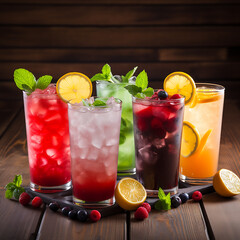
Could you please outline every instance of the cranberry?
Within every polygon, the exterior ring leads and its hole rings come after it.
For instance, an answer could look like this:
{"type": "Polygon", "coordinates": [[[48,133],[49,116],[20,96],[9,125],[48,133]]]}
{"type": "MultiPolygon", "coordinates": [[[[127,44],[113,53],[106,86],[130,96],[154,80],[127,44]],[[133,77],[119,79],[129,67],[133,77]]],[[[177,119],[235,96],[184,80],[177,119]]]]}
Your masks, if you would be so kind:
{"type": "Polygon", "coordinates": [[[192,199],[195,201],[200,201],[202,198],[202,193],[199,191],[195,191],[192,195],[192,199]]]}
{"type": "Polygon", "coordinates": [[[144,207],[139,207],[134,214],[135,219],[142,220],[148,217],[148,212],[146,208],[144,207]]]}
{"type": "Polygon", "coordinates": [[[92,210],[89,216],[90,219],[94,222],[96,222],[100,220],[101,219],[101,215],[99,211],[95,210],[92,210]]]}
{"type": "Polygon", "coordinates": [[[174,94],[173,97],[172,95],[170,99],[179,99],[183,97],[179,94],[174,94]]]}

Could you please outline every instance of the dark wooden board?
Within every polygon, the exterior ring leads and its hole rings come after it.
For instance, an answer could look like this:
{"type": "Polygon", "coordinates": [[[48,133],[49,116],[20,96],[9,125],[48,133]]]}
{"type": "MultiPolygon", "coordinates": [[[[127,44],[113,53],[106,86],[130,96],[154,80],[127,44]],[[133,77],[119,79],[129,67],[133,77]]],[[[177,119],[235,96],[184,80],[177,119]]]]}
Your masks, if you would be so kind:
{"type": "Polygon", "coordinates": [[[197,27],[187,26],[189,27],[181,26],[174,27],[169,26],[155,27],[104,27],[100,28],[94,27],[63,27],[49,26],[37,27],[15,26],[11,27],[1,26],[0,31],[3,33],[0,39],[0,47],[30,47],[43,48],[70,47],[68,48],[77,47],[134,47],[132,48],[141,47],[145,48],[154,47],[208,47],[221,47],[225,45],[229,46],[239,46],[240,38],[240,34],[235,33],[240,32],[240,28],[237,24],[236,26],[201,26],[197,27]]]}
{"type": "Polygon", "coordinates": [[[121,6],[108,5],[110,6],[92,5],[70,5],[68,6],[64,5],[50,6],[40,5],[5,5],[0,8],[0,24],[9,25],[56,25],[96,26],[101,26],[144,25],[201,25],[210,24],[214,25],[223,24],[240,24],[240,17],[239,13],[240,9],[240,5],[216,5],[210,4],[212,5],[178,5],[174,6],[170,5],[144,6],[139,5],[121,6]]]}

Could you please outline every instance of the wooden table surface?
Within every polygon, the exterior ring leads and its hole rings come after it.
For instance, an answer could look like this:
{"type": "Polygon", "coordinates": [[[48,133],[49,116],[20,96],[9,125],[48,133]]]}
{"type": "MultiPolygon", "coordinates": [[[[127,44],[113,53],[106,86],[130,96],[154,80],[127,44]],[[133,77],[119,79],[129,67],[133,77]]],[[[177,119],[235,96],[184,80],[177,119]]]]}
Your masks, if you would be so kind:
{"type": "MultiPolygon", "coordinates": [[[[83,223],[71,220],[57,212],[57,213],[52,212],[47,206],[43,206],[39,209],[34,209],[30,206],[24,207],[17,202],[12,200],[5,199],[4,194],[5,193],[4,186],[11,181],[16,174],[22,174],[23,178],[23,185],[28,186],[30,180],[29,174],[24,115],[21,93],[10,88],[6,85],[0,85],[0,200],[0,240],[17,239],[35,239],[44,240],[49,239],[53,240],[64,239],[130,239],[134,240],[147,239],[227,239],[240,239],[240,196],[236,196],[232,198],[224,198],[219,196],[215,193],[204,195],[202,202],[196,203],[191,200],[177,208],[167,211],[159,211],[153,210],[150,214],[148,218],[143,221],[138,221],[134,220],[133,213],[130,214],[122,213],[103,218],[98,223],[83,223]]],[[[232,170],[240,177],[240,106],[239,101],[226,99],[224,109],[220,155],[219,168],[226,168],[232,170]]]]}

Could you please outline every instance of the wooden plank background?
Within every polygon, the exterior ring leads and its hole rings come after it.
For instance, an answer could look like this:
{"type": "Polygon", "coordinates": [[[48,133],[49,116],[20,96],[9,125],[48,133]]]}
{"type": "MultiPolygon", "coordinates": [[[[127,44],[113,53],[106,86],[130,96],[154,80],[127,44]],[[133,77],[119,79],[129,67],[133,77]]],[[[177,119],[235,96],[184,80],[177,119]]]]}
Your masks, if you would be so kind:
{"type": "Polygon", "coordinates": [[[240,84],[239,78],[240,58],[240,0],[118,0],[114,1],[106,0],[38,0],[34,1],[26,0],[0,0],[0,29],[1,33],[0,44],[0,80],[12,89],[15,84],[7,84],[13,81],[13,71],[20,66],[31,71],[38,77],[45,74],[52,74],[55,82],[62,75],[70,71],[81,71],[90,77],[99,72],[104,63],[109,63],[112,67],[113,74],[124,74],[135,66],[139,66],[139,71],[143,69],[147,71],[152,86],[160,88],[163,80],[170,73],[174,71],[184,71],[188,73],[198,82],[209,82],[223,84],[226,88],[226,98],[239,98],[238,91],[240,84]]]}

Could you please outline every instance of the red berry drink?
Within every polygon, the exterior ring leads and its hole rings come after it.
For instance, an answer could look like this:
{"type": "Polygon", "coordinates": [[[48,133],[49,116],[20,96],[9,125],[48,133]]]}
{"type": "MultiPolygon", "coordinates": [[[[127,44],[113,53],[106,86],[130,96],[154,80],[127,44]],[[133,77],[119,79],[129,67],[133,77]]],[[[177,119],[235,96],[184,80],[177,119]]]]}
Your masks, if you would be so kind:
{"type": "Polygon", "coordinates": [[[158,196],[158,190],[160,186],[165,192],[176,193],[178,186],[180,149],[183,119],[184,102],[184,98],[170,99],[167,98],[163,100],[159,99],[157,94],[155,93],[152,98],[141,99],[133,97],[133,107],[134,129],[136,160],[137,179],[143,184],[147,191],[148,195],[154,197],[158,196]]]}
{"type": "MultiPolygon", "coordinates": [[[[69,104],[69,121],[72,169],[73,197],[74,203],[88,208],[105,205],[112,205],[114,192],[117,179],[117,170],[121,114],[121,101],[112,97],[107,100],[106,106],[87,106],[82,103],[78,104],[69,104]]],[[[87,101],[89,105],[95,101],[93,97],[86,101],[87,101]]]]}
{"type": "Polygon", "coordinates": [[[65,190],[71,187],[71,182],[70,150],[69,135],[68,114],[67,105],[56,95],[56,88],[54,84],[50,84],[45,90],[36,89],[31,95],[27,95],[24,91],[24,102],[26,125],[28,148],[28,154],[30,170],[30,175],[31,181],[30,186],[32,190],[43,192],[51,192],[65,190]]]}

